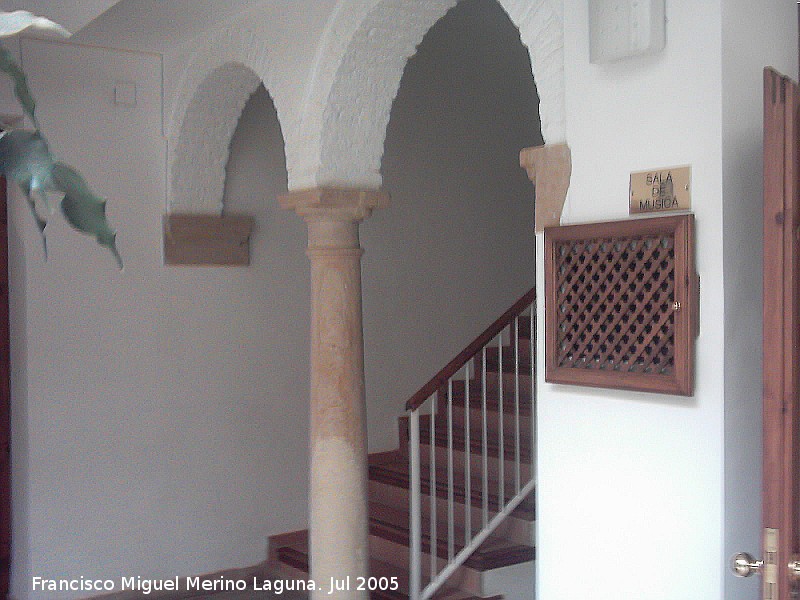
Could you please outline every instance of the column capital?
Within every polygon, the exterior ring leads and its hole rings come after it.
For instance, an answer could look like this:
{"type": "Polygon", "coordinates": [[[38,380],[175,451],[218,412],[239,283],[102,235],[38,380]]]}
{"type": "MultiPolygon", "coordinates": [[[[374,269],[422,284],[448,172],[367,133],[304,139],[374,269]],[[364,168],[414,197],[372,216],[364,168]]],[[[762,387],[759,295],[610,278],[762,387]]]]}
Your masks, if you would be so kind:
{"type": "Polygon", "coordinates": [[[382,190],[365,190],[345,188],[325,187],[316,188],[294,191],[279,196],[279,203],[282,208],[295,211],[306,220],[342,221],[359,222],[369,217],[374,209],[388,207],[390,202],[388,193],[382,190]]]}

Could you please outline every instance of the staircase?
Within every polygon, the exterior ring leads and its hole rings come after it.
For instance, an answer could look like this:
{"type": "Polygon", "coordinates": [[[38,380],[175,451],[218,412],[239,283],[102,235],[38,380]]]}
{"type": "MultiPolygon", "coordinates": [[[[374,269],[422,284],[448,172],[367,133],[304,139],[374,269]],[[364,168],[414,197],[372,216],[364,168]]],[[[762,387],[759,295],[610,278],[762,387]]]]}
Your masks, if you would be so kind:
{"type": "MultiPolygon", "coordinates": [[[[370,598],[384,600],[437,598],[441,599],[484,598],[533,599],[535,518],[534,499],[534,347],[533,339],[535,290],[531,290],[516,303],[407,402],[408,416],[399,418],[400,442],[398,450],[369,455],[369,521],[371,572],[376,588],[387,588],[382,583],[397,581],[398,590],[374,589],[370,598]]],[[[269,539],[269,561],[283,577],[309,579],[308,531],[276,535],[269,539]]]]}

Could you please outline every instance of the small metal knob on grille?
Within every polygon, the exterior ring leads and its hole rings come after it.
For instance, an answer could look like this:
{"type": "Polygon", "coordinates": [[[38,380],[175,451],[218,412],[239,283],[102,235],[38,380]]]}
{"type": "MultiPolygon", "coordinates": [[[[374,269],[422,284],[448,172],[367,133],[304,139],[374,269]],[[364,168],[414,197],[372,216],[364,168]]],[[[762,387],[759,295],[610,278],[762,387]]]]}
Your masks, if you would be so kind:
{"type": "Polygon", "coordinates": [[[676,301],[675,301],[673,305],[673,309],[676,311],[677,311],[681,310],[682,306],[680,302],[676,301]]]}
{"type": "Polygon", "coordinates": [[[750,554],[742,552],[735,555],[731,560],[731,568],[735,576],[740,577],[749,577],[755,574],[760,574],[762,570],[764,563],[762,560],[755,560],[750,554]]]}

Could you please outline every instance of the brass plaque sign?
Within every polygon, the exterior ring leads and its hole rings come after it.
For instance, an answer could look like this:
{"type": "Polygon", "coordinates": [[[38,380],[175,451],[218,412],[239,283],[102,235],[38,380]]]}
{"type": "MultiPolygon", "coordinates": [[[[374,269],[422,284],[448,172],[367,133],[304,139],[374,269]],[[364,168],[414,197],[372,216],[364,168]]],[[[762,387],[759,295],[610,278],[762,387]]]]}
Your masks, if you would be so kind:
{"type": "Polygon", "coordinates": [[[630,214],[658,212],[683,211],[691,209],[691,165],[630,173],[630,214]]]}

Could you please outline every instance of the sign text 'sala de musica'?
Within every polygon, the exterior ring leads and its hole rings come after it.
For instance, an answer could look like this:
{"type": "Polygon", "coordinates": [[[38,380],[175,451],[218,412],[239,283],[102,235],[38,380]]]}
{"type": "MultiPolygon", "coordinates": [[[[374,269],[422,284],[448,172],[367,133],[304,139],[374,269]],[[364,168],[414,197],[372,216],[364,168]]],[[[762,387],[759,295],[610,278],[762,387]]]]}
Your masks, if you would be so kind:
{"type": "Polygon", "coordinates": [[[657,212],[684,211],[691,209],[691,166],[679,166],[670,168],[656,169],[632,173],[630,177],[630,214],[657,212]]]}

